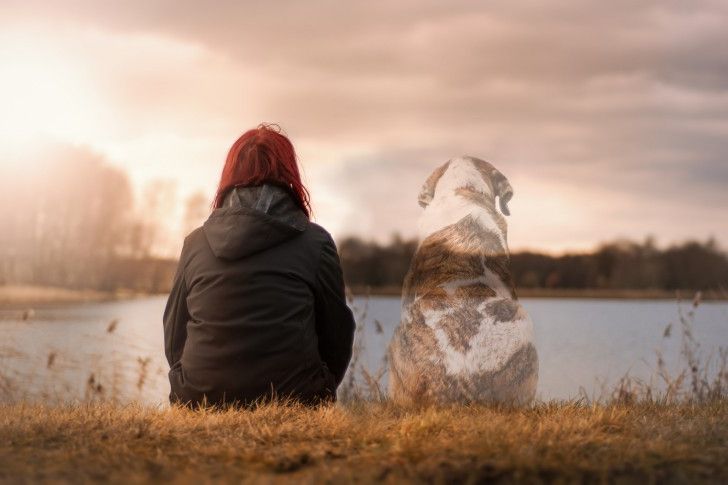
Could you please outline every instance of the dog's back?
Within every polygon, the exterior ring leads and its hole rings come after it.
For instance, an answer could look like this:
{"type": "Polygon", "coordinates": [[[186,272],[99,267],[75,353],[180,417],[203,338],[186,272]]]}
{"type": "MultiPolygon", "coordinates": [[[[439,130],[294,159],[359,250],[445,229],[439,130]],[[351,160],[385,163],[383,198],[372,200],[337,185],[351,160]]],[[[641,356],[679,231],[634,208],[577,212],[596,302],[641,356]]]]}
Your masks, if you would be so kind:
{"type": "MultiPolygon", "coordinates": [[[[466,215],[432,232],[423,239],[414,256],[403,286],[401,325],[396,329],[389,351],[389,383],[391,397],[397,401],[412,402],[499,402],[522,403],[532,400],[535,394],[537,359],[530,319],[517,300],[510,275],[505,232],[505,221],[492,204],[495,195],[499,195],[502,202],[506,195],[496,193],[497,183],[492,184],[494,195],[479,190],[467,182],[465,191],[451,185],[452,197],[440,194],[435,203],[442,202],[434,211],[424,211],[423,220],[434,215],[442,219],[442,213],[462,215],[464,206],[466,215]]],[[[431,176],[423,189],[428,206],[434,198],[434,187],[453,161],[433,173],[438,175],[433,183],[431,176]]],[[[489,164],[480,171],[492,177],[489,164]]],[[[455,163],[474,163],[469,159],[458,159],[455,163]]],[[[425,228],[432,221],[424,220],[425,228]]]]}

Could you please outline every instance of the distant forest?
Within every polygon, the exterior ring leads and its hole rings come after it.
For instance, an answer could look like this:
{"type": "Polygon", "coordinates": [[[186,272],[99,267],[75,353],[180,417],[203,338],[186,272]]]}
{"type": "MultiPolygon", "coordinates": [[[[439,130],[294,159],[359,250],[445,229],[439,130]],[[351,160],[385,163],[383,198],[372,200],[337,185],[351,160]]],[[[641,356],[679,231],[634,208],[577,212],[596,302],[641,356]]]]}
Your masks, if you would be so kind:
{"type": "MultiPolygon", "coordinates": [[[[720,290],[728,290],[728,255],[720,249],[714,240],[703,242],[691,241],[659,249],[651,238],[641,243],[623,240],[602,244],[593,252],[567,254],[556,256],[531,252],[518,252],[511,254],[511,268],[517,288],[572,289],[583,289],[720,290]]],[[[401,285],[418,242],[395,237],[387,244],[379,244],[356,238],[348,238],[340,241],[339,248],[344,273],[348,284],[354,287],[395,288],[401,285]]]]}
{"type": "Polygon", "coordinates": [[[34,285],[107,291],[125,290],[142,293],[164,292],[169,289],[177,261],[160,257],[156,249],[168,245],[168,240],[181,241],[181,233],[170,229],[181,225],[183,230],[191,230],[208,211],[210,203],[197,193],[184,201],[182,211],[176,210],[179,204],[174,183],[156,179],[135,195],[127,173],[106,163],[101,157],[83,148],[60,147],[29,161],[2,160],[0,164],[0,285],[34,285]]]}
{"type": "MultiPolygon", "coordinates": [[[[84,149],[61,149],[32,163],[0,163],[0,285],[37,285],[109,291],[124,290],[143,293],[168,292],[176,266],[175,259],[161,258],[155,249],[176,242],[202,222],[209,212],[209,202],[203,194],[195,194],[182,201],[177,200],[174,184],[155,180],[135,195],[125,172],[109,165],[96,155],[84,149]]],[[[518,288],[583,289],[725,290],[728,286],[728,257],[715,241],[692,241],[661,248],[650,239],[640,243],[621,241],[603,244],[592,252],[555,256],[530,252],[511,254],[512,273],[518,288]]],[[[417,245],[415,240],[393,237],[389,243],[382,244],[351,237],[337,241],[347,285],[356,290],[365,288],[399,290],[417,245]]]]}

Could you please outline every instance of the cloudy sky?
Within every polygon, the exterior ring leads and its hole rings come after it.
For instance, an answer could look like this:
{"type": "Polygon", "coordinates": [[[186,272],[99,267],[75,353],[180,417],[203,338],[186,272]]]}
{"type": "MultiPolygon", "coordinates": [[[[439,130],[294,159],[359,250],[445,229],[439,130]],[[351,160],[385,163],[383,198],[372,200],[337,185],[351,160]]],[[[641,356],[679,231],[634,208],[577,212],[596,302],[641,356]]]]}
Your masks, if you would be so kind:
{"type": "Polygon", "coordinates": [[[4,149],[19,152],[44,141],[85,147],[127,171],[138,189],[156,178],[176,181],[180,198],[199,190],[212,196],[227,149],[242,132],[262,121],[278,122],[294,142],[313,198],[316,219],[338,237],[350,234],[385,240],[395,231],[412,237],[420,210],[416,198],[420,185],[433,168],[454,156],[468,153],[491,161],[507,175],[515,189],[509,235],[510,247],[546,250],[588,249],[600,241],[622,237],[641,239],[651,234],[661,243],[712,236],[728,246],[728,3],[724,1],[531,1],[263,2],[127,1],[123,2],[3,0],[0,4],[0,138],[4,149]]]}

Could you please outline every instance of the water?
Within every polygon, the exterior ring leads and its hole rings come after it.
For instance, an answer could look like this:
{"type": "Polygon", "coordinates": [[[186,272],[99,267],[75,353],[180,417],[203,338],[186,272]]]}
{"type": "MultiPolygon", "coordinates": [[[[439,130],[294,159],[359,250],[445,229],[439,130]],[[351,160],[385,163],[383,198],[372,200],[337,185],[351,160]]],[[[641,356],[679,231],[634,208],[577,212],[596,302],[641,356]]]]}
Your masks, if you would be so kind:
{"type": "MultiPolygon", "coordinates": [[[[104,396],[124,402],[137,401],[154,404],[166,402],[169,389],[166,375],[168,368],[164,357],[161,317],[165,302],[164,296],[125,301],[51,306],[35,309],[32,317],[24,321],[20,310],[0,309],[0,397],[7,401],[54,401],[104,396]]],[[[680,357],[681,336],[677,302],[644,300],[522,299],[534,322],[540,367],[537,397],[544,400],[577,398],[581,389],[589,396],[596,397],[626,373],[649,381],[654,374],[657,350],[663,352],[669,367],[674,370],[680,357]],[[663,338],[665,327],[673,322],[671,337],[663,338]]],[[[399,319],[399,299],[388,297],[355,298],[355,313],[363,323],[361,364],[374,373],[381,367],[385,348],[399,319]],[[381,325],[381,333],[377,331],[376,319],[381,325]]],[[[728,346],[728,302],[702,303],[695,313],[693,333],[704,357],[717,357],[718,346],[728,346]]],[[[690,305],[684,302],[683,311],[688,312],[690,305]]]]}

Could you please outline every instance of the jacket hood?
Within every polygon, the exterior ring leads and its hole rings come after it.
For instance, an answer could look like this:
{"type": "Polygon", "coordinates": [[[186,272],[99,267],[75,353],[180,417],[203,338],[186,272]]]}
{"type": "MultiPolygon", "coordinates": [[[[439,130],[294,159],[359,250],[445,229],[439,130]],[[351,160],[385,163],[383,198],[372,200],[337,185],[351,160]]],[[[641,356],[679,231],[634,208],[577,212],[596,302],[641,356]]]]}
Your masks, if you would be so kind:
{"type": "Polygon", "coordinates": [[[297,205],[286,189],[269,184],[259,186],[243,187],[236,187],[228,193],[221,207],[214,210],[203,226],[205,236],[215,256],[219,258],[231,260],[239,259],[277,245],[302,233],[306,228],[309,222],[305,214],[297,205]]]}

